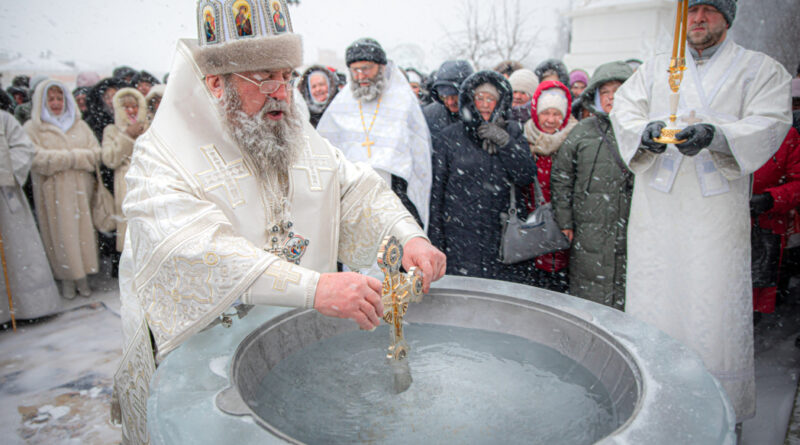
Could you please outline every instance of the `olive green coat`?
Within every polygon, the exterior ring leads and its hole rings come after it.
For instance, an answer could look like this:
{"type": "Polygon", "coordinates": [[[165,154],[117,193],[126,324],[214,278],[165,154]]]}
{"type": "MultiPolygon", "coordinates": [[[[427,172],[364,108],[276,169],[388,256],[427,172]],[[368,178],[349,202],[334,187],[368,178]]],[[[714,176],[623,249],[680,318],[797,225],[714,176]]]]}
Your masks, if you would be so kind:
{"type": "Polygon", "coordinates": [[[626,233],[632,192],[633,176],[619,157],[617,145],[608,115],[594,106],[596,90],[605,83],[612,80],[625,81],[632,73],[626,64],[617,61],[598,67],[581,100],[591,107],[594,116],[582,120],[572,131],[554,157],[551,179],[552,201],[557,221],[561,229],[571,229],[575,232],[570,253],[569,277],[571,294],[619,309],[624,311],[625,293],[626,233]]]}

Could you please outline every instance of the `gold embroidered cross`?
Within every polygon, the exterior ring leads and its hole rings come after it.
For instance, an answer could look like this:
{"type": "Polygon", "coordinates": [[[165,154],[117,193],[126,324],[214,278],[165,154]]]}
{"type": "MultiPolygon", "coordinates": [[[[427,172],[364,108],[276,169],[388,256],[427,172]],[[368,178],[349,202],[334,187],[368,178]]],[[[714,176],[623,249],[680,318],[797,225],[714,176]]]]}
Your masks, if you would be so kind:
{"type": "Polygon", "coordinates": [[[201,148],[202,151],[212,168],[196,175],[201,182],[206,192],[212,191],[220,187],[225,187],[227,196],[232,207],[236,207],[245,204],[245,200],[237,181],[244,178],[251,176],[251,174],[244,164],[242,158],[227,164],[214,145],[209,145],[201,148]]]}
{"type": "Polygon", "coordinates": [[[283,261],[277,261],[270,266],[264,274],[274,278],[273,290],[284,291],[287,289],[287,283],[300,284],[301,274],[292,271],[293,267],[290,263],[283,261]]]}
{"type": "Polygon", "coordinates": [[[322,191],[323,189],[319,171],[333,171],[333,168],[330,167],[328,163],[330,156],[324,155],[315,155],[311,149],[308,137],[305,137],[305,147],[299,160],[298,164],[293,167],[304,171],[305,170],[308,176],[311,191],[322,191]]]}

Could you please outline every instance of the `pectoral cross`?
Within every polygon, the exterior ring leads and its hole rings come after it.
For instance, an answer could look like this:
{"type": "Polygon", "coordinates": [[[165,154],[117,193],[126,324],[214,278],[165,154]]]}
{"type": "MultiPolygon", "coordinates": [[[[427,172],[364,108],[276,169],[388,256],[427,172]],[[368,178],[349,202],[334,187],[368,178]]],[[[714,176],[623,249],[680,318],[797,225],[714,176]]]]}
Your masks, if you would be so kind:
{"type": "Polygon", "coordinates": [[[360,144],[363,146],[365,146],[367,150],[367,154],[368,158],[371,157],[371,146],[375,144],[373,141],[370,141],[368,136],[367,135],[366,141],[360,144]]]}

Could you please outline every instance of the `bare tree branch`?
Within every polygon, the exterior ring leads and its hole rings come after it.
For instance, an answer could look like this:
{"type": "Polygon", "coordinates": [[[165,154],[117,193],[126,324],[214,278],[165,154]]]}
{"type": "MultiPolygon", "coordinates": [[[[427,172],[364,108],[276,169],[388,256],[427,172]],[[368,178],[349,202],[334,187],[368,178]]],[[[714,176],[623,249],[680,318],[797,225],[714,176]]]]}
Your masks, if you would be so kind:
{"type": "Polygon", "coordinates": [[[461,25],[457,31],[446,30],[447,38],[446,47],[448,58],[463,58],[472,62],[476,69],[486,68],[503,60],[522,60],[529,56],[537,44],[539,31],[528,24],[529,15],[523,9],[521,0],[503,0],[500,4],[494,3],[488,14],[479,7],[485,4],[474,0],[462,0],[456,19],[461,25]]]}

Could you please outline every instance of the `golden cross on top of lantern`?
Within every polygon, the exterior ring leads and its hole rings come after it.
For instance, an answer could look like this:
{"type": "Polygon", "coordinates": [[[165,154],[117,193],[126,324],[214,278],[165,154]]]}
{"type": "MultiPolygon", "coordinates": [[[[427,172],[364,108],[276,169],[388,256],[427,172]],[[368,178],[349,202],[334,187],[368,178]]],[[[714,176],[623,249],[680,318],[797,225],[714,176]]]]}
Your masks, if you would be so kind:
{"type": "Polygon", "coordinates": [[[407,356],[409,347],[403,336],[402,322],[410,302],[417,302],[421,300],[423,283],[422,272],[413,266],[407,273],[400,273],[403,251],[395,236],[391,236],[384,239],[378,253],[378,264],[385,276],[382,288],[382,301],[384,309],[384,319],[391,327],[391,344],[388,349],[387,358],[394,361],[403,361],[407,356]]]}
{"type": "Polygon", "coordinates": [[[661,130],[661,137],[654,139],[657,142],[665,144],[674,144],[684,142],[683,140],[676,140],[675,135],[682,130],[676,126],[677,112],[680,97],[679,92],[680,86],[683,76],[683,72],[686,68],[685,61],[685,56],[688,10],[688,0],[677,0],[677,8],[673,46],[669,69],[669,82],[671,93],[669,98],[670,104],[670,114],[668,126],[661,130]]]}

